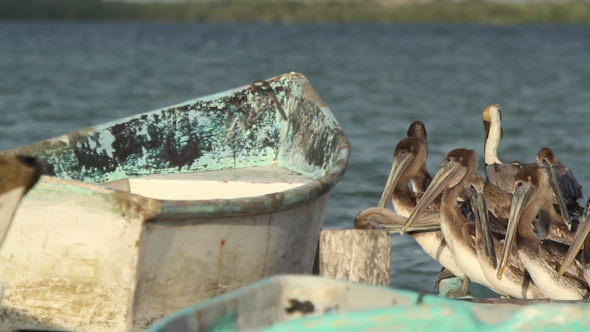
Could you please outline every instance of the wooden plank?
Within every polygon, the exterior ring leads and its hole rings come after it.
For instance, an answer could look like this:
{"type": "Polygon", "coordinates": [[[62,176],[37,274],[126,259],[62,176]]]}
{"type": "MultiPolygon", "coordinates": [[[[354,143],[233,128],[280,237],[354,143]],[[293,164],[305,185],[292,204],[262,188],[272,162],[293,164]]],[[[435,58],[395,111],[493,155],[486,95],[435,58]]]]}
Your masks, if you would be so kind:
{"type": "Polygon", "coordinates": [[[320,258],[319,267],[321,276],[362,283],[386,286],[390,285],[391,250],[389,234],[383,230],[372,230],[348,229],[346,230],[323,230],[320,235],[320,258]]]}

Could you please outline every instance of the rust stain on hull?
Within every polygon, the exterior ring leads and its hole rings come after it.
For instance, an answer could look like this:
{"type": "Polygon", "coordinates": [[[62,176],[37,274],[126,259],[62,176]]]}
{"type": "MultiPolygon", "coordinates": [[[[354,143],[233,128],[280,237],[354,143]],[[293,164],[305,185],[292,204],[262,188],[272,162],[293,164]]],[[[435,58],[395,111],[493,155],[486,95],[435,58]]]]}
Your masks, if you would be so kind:
{"type": "Polygon", "coordinates": [[[223,253],[226,241],[225,239],[221,239],[220,243],[220,247],[217,260],[216,273],[216,279],[218,284],[219,284],[219,280],[221,273],[221,268],[223,257],[223,253]]]}

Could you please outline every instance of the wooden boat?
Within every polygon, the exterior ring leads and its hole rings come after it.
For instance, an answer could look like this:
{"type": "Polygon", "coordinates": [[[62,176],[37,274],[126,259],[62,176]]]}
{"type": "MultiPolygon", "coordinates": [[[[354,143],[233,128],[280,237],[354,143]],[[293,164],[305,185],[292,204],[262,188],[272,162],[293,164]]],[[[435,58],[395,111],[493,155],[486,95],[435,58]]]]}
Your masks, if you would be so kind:
{"type": "MultiPolygon", "coordinates": [[[[0,248],[1,248],[17,208],[24,194],[38,181],[41,171],[41,166],[36,159],[20,156],[0,156],[0,248]]],[[[2,302],[4,290],[4,286],[0,282],[0,303],[2,302]]]]}
{"type": "Polygon", "coordinates": [[[376,331],[417,330],[421,331],[434,330],[455,331],[459,330],[514,331],[530,330],[539,331],[569,330],[574,331],[585,331],[589,323],[590,305],[581,303],[548,303],[542,300],[515,300],[505,304],[473,303],[449,299],[433,295],[382,287],[365,285],[312,276],[275,276],[245,287],[239,290],[184,309],[152,325],[147,332],[263,331],[269,332],[306,331],[330,332],[353,331],[363,332],[376,331]],[[530,304],[522,307],[523,301],[530,304]]]}
{"type": "Polygon", "coordinates": [[[23,329],[62,331],[141,331],[156,320],[182,308],[278,273],[310,273],[330,191],[344,174],[349,156],[349,145],[335,118],[304,76],[291,73],[229,91],[82,130],[3,153],[31,155],[45,161],[45,174],[23,201],[0,253],[0,277],[7,289],[0,313],[0,331],[23,329]]]}

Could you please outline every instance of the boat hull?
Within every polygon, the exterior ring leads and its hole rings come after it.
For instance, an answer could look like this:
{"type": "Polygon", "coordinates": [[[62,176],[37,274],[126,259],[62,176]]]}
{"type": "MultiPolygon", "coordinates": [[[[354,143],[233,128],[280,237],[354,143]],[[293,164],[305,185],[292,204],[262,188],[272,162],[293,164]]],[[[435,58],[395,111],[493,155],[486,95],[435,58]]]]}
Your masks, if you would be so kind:
{"type": "Polygon", "coordinates": [[[46,173],[21,203],[0,253],[0,280],[6,288],[0,312],[0,331],[24,330],[81,331],[142,331],[156,320],[182,308],[278,273],[310,273],[331,188],[338,182],[344,173],[349,155],[348,142],[329,110],[301,74],[289,74],[267,80],[264,90],[252,85],[76,132],[3,153],[7,154],[26,153],[45,161],[46,173]],[[277,110],[280,106],[287,115],[287,120],[277,110]]]}
{"type": "Polygon", "coordinates": [[[108,190],[64,184],[46,177],[21,205],[11,229],[18,230],[18,236],[8,236],[0,253],[0,274],[8,290],[0,314],[0,331],[11,331],[15,329],[45,329],[71,331],[141,331],[157,319],[185,307],[278,273],[310,273],[329,193],[290,209],[238,217],[180,218],[153,218],[150,203],[138,196],[122,207],[108,190]],[[69,202],[67,208],[53,202],[62,200],[69,202]]]}
{"type": "Polygon", "coordinates": [[[253,331],[278,332],[295,331],[316,331],[320,332],[355,331],[367,332],[376,331],[426,331],[430,330],[457,331],[487,330],[494,331],[520,331],[525,330],[544,331],[562,330],[585,331],[589,323],[590,306],[585,302],[567,303],[545,303],[538,301],[511,299],[517,302],[471,303],[411,291],[365,285],[330,279],[310,276],[275,276],[245,287],[239,290],[182,310],[152,325],[148,332],[253,331]]]}

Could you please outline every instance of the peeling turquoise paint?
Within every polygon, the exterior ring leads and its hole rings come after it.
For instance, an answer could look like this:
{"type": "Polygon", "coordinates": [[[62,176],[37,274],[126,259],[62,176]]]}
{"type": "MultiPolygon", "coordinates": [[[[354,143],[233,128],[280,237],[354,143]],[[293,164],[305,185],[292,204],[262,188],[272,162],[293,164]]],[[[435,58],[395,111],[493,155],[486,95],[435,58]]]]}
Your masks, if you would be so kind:
{"type": "Polygon", "coordinates": [[[236,318],[232,311],[228,310],[225,315],[218,319],[213,325],[210,330],[212,332],[217,332],[232,331],[236,330],[236,318]]]}
{"type": "Polygon", "coordinates": [[[0,153],[34,155],[45,162],[45,174],[61,178],[93,183],[107,182],[142,175],[182,173],[245,167],[277,166],[305,176],[314,181],[300,189],[292,189],[278,195],[266,195],[250,199],[162,202],[162,214],[188,213],[194,215],[242,214],[287,207],[319,197],[330,190],[343,176],[350,152],[349,144],[333,115],[302,74],[287,74],[270,79],[263,83],[264,89],[248,86],[125,118],[0,153]],[[279,107],[287,114],[287,121],[283,120],[279,107]]]}
{"type": "Polygon", "coordinates": [[[251,284],[233,292],[222,295],[182,310],[153,324],[147,332],[196,332],[211,331],[213,326],[218,331],[229,332],[247,330],[270,332],[298,332],[309,331],[328,332],[413,331],[487,331],[587,331],[590,326],[590,304],[582,302],[574,303],[536,303],[520,306],[513,305],[500,307],[487,304],[477,304],[409,291],[340,281],[326,278],[306,276],[276,276],[251,284]],[[287,312],[287,298],[311,302],[314,311],[306,314],[300,312],[292,313],[287,312]],[[191,319],[192,325],[180,330],[178,323],[191,319]],[[228,323],[232,318],[235,325],[228,323]],[[217,324],[223,320],[225,325],[217,324]],[[229,310],[233,316],[227,316],[229,310]]]}

